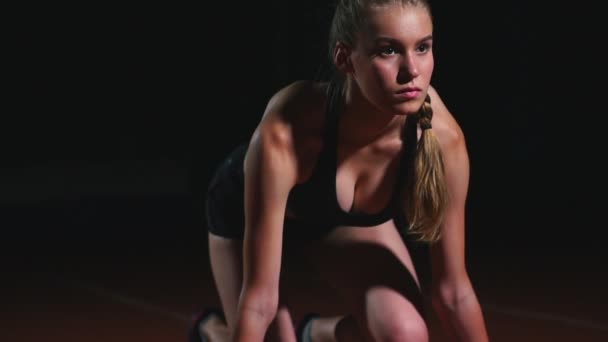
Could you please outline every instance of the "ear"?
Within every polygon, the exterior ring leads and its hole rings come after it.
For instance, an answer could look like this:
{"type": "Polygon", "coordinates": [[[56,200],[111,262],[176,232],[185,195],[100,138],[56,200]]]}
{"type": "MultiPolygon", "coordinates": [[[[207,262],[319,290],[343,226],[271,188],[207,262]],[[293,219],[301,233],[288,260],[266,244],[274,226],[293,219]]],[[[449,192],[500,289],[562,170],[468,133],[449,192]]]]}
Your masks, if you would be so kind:
{"type": "Polygon", "coordinates": [[[333,60],[336,67],[342,73],[346,74],[354,72],[354,69],[352,65],[351,57],[352,49],[339,41],[334,48],[333,60]]]}

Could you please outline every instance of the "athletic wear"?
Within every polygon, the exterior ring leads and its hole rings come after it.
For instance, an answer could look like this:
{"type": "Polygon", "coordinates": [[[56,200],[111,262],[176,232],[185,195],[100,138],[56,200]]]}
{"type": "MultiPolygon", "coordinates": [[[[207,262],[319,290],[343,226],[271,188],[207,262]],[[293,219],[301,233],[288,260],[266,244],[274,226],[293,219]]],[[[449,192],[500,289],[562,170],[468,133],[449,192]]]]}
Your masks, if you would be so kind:
{"type": "MultiPolygon", "coordinates": [[[[306,182],[297,185],[291,190],[286,207],[298,218],[285,218],[284,237],[316,239],[323,236],[337,226],[345,226],[366,227],[378,225],[391,219],[396,218],[402,213],[401,197],[405,182],[409,174],[415,146],[416,137],[416,121],[414,117],[408,118],[402,137],[405,142],[400,158],[398,176],[392,197],[387,206],[379,212],[374,214],[350,213],[343,210],[337,202],[336,182],[337,156],[338,110],[332,110],[328,104],[326,123],[323,134],[323,146],[312,174],[306,182]]],[[[214,234],[232,239],[242,239],[244,231],[244,179],[243,164],[247,146],[239,145],[230,153],[217,170],[209,186],[206,201],[206,215],[209,231],[214,234]]]]}

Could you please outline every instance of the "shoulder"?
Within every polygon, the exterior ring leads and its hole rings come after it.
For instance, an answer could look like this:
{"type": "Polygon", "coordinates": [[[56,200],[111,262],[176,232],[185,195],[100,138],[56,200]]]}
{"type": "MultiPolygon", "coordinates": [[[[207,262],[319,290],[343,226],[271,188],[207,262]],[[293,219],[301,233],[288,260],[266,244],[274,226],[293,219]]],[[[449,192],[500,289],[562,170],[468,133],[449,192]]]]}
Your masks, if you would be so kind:
{"type": "Polygon", "coordinates": [[[311,139],[317,136],[323,123],[326,98],[324,84],[310,81],[296,81],[281,88],[271,96],[267,104],[263,115],[250,140],[250,146],[265,154],[281,156],[278,160],[288,161],[296,165],[303,147],[311,145],[311,139]]]}
{"type": "Polygon", "coordinates": [[[311,112],[316,112],[323,108],[326,100],[326,84],[309,81],[302,80],[291,83],[283,87],[273,94],[267,104],[264,114],[264,118],[270,115],[279,115],[279,119],[288,120],[293,119],[297,119],[298,115],[307,114],[311,112]]]}
{"type": "Polygon", "coordinates": [[[272,95],[265,108],[263,116],[256,130],[256,131],[270,134],[274,136],[279,135],[282,140],[289,139],[291,144],[298,145],[305,144],[311,137],[315,137],[319,134],[324,123],[325,104],[327,99],[326,90],[326,84],[309,81],[296,81],[285,86],[272,95]]]}
{"type": "Polygon", "coordinates": [[[464,134],[461,127],[450,111],[446,106],[435,88],[429,87],[429,94],[431,101],[431,105],[433,109],[433,117],[432,121],[433,131],[439,142],[442,154],[447,185],[449,190],[455,198],[464,198],[466,195],[468,184],[470,163],[464,134]]]}
{"type": "Polygon", "coordinates": [[[462,212],[467,197],[470,172],[470,166],[468,153],[464,135],[460,126],[454,117],[450,112],[435,89],[431,87],[429,93],[433,110],[433,117],[432,121],[433,131],[439,142],[441,150],[446,184],[449,194],[449,199],[450,203],[448,207],[447,217],[453,217],[452,214],[462,212]]]}
{"type": "Polygon", "coordinates": [[[307,132],[312,131],[321,126],[326,101],[325,84],[308,81],[296,81],[281,88],[270,97],[256,131],[269,131],[284,130],[284,133],[294,136],[306,135],[307,132]]]}
{"type": "Polygon", "coordinates": [[[431,106],[433,110],[433,117],[432,122],[433,130],[439,140],[442,150],[446,154],[453,153],[459,150],[461,151],[466,148],[465,136],[461,127],[441,98],[435,87],[429,87],[428,93],[431,99],[431,106]]]}

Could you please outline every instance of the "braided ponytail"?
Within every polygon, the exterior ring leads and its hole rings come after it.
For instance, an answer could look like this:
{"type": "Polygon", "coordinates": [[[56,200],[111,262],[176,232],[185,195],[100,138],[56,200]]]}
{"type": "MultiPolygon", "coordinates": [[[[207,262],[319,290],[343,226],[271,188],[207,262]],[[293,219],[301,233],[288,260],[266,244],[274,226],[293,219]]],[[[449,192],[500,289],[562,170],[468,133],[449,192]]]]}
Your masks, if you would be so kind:
{"type": "Polygon", "coordinates": [[[448,193],[445,181],[443,160],[438,140],[432,129],[431,122],[433,112],[428,94],[416,117],[422,133],[415,150],[413,164],[411,168],[411,176],[408,181],[405,193],[405,214],[409,224],[409,233],[417,235],[421,241],[433,242],[440,238],[440,227],[447,202],[448,193]]]}

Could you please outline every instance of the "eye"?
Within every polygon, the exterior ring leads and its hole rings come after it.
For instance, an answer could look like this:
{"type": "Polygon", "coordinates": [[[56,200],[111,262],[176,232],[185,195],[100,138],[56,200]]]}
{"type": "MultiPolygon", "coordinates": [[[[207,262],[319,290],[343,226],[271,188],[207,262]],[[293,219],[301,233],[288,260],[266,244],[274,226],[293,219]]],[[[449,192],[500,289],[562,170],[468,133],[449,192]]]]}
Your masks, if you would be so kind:
{"type": "Polygon", "coordinates": [[[392,55],[396,53],[396,50],[391,46],[384,46],[386,47],[381,47],[379,50],[380,54],[385,55],[392,55]]]}
{"type": "Polygon", "coordinates": [[[424,44],[420,44],[416,49],[416,52],[420,53],[424,53],[428,52],[431,48],[431,44],[429,43],[422,43],[424,44]]]}

